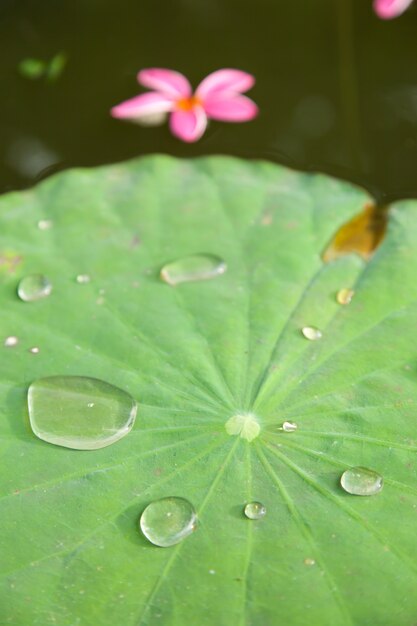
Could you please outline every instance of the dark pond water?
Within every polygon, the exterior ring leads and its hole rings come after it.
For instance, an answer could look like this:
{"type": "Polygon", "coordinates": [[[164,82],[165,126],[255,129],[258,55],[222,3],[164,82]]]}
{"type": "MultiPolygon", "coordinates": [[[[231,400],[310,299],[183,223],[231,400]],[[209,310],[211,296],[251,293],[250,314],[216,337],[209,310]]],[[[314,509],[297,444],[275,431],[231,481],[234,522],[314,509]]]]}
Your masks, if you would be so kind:
{"type": "Polygon", "coordinates": [[[184,156],[219,153],[267,159],[304,169],[325,171],[364,185],[382,201],[417,195],[417,4],[403,16],[391,22],[380,22],[373,13],[370,0],[36,0],[0,0],[0,72],[2,83],[0,102],[0,191],[27,186],[57,170],[77,165],[90,166],[155,152],[184,156]],[[108,112],[111,106],[140,92],[135,76],[139,69],[152,66],[169,67],[184,72],[195,85],[209,72],[222,67],[235,67],[254,73],[258,82],[249,95],[259,104],[261,113],[256,121],[240,125],[213,123],[197,145],[185,145],[170,135],[168,127],[145,128],[111,119],[108,112]],[[58,52],[66,52],[68,63],[59,79],[54,82],[24,78],[18,72],[18,63],[28,57],[50,59],[58,52]]]}

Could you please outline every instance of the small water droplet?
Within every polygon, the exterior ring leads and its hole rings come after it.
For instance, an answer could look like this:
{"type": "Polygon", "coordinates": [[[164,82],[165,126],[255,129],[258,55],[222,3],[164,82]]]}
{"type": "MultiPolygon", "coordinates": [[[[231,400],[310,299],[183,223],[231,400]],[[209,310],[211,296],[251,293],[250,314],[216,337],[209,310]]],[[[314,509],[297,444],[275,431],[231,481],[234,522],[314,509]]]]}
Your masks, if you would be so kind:
{"type": "Polygon", "coordinates": [[[4,346],[7,347],[15,347],[19,342],[19,341],[18,337],[14,336],[8,336],[4,341],[4,346]]]}
{"type": "Polygon", "coordinates": [[[321,339],[322,335],[322,332],[318,329],[314,327],[310,326],[306,326],[302,328],[302,333],[306,339],[310,340],[312,341],[321,339]]]}
{"type": "Polygon", "coordinates": [[[76,276],[76,282],[79,284],[85,284],[89,283],[91,279],[89,275],[87,274],[80,274],[76,276]]]}
{"type": "Polygon", "coordinates": [[[304,564],[308,566],[312,566],[315,565],[315,560],[312,558],[305,558],[304,560],[304,564]]]}
{"type": "Polygon", "coordinates": [[[35,347],[30,348],[29,351],[30,353],[34,354],[38,354],[40,352],[40,348],[35,346],[35,347]]]}
{"type": "Polygon", "coordinates": [[[214,569],[210,569],[209,572],[209,574],[214,575],[215,575],[216,571],[214,569]]]}
{"type": "Polygon", "coordinates": [[[366,496],[373,495],[381,491],[383,486],[383,477],[373,470],[361,466],[349,468],[343,473],[340,480],[342,488],[347,492],[354,495],[366,496]]]}
{"type": "Polygon", "coordinates": [[[163,280],[172,286],[185,282],[211,279],[224,274],[227,268],[226,263],[220,258],[214,255],[206,254],[198,254],[184,257],[166,265],[161,270],[160,275],[163,280]]]}
{"type": "Polygon", "coordinates": [[[126,392],[106,382],[94,378],[75,376],[55,376],[37,380],[30,385],[28,392],[29,417],[33,432],[41,439],[53,444],[80,450],[92,450],[108,446],[125,436],[132,428],[135,420],[137,407],[135,400],[126,392]],[[93,412],[89,411],[91,403],[98,409],[93,412]]]}
{"type": "Polygon", "coordinates": [[[44,219],[40,220],[39,220],[37,225],[40,231],[41,230],[49,230],[51,227],[52,229],[53,224],[52,220],[44,219]]]}
{"type": "Polygon", "coordinates": [[[337,292],[336,299],[338,303],[342,305],[346,305],[350,303],[354,295],[354,290],[349,288],[342,288],[337,292]]]}
{"type": "Polygon", "coordinates": [[[95,403],[94,402],[90,402],[86,405],[90,408],[94,407],[95,403]]]}
{"type": "Polygon", "coordinates": [[[244,509],[244,513],[246,517],[252,520],[257,520],[263,518],[266,514],[266,507],[260,502],[255,501],[249,503],[245,505],[244,509]]]}
{"type": "Polygon", "coordinates": [[[17,292],[20,299],[26,302],[35,301],[48,296],[52,290],[52,285],[46,277],[40,274],[32,274],[34,275],[29,275],[21,279],[19,283],[17,292]]]}
{"type": "Polygon", "coordinates": [[[197,515],[191,503],[186,499],[179,497],[167,497],[152,502],[146,507],[141,516],[139,522],[142,532],[149,541],[153,544],[162,547],[168,547],[176,544],[180,542],[192,533],[197,528],[197,515]]]}
{"type": "Polygon", "coordinates": [[[289,421],[284,421],[281,427],[284,432],[293,432],[297,430],[298,426],[295,422],[289,421]]]}

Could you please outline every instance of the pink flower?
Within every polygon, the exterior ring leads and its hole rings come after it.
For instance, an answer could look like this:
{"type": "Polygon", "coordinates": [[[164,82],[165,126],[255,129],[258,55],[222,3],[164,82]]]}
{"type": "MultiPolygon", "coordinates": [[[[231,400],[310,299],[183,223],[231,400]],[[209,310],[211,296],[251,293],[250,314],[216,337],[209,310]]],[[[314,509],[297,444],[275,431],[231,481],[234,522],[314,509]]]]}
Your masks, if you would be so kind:
{"type": "Polygon", "coordinates": [[[413,0],[374,0],[374,9],[377,15],[382,19],[391,19],[396,17],[402,14],[412,4],[413,0]]]}
{"type": "Polygon", "coordinates": [[[111,115],[116,118],[127,119],[146,124],[160,123],[170,113],[170,126],[172,133],[185,142],[194,142],[201,138],[206,128],[209,119],[231,122],[242,122],[252,120],[258,114],[258,107],[252,100],[241,94],[251,88],[255,82],[254,76],[242,71],[233,69],[222,69],[209,74],[199,85],[194,93],[188,79],[179,72],[166,69],[153,68],[140,71],[137,77],[140,84],[153,90],[125,101],[111,109],[111,115]]]}

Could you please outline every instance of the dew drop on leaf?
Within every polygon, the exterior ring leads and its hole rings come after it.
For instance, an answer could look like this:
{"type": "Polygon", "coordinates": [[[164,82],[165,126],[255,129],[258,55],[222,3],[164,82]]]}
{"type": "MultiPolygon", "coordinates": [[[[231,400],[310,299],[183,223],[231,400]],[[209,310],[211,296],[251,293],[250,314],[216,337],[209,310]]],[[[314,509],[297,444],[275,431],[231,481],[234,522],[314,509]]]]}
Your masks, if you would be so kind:
{"type": "Polygon", "coordinates": [[[152,502],[146,507],[141,516],[139,522],[140,528],[145,537],[153,544],[160,547],[168,547],[179,543],[192,533],[197,528],[197,515],[195,509],[189,501],[181,497],[167,497],[152,502]]]}
{"type": "Polygon", "coordinates": [[[87,274],[80,274],[76,276],[76,282],[79,284],[85,284],[89,283],[91,279],[89,275],[87,274]]]}
{"type": "Polygon", "coordinates": [[[37,380],[30,385],[28,392],[28,402],[30,423],[33,431],[39,438],[49,443],[79,450],[92,450],[108,446],[125,436],[132,428],[136,417],[137,405],[135,401],[128,393],[106,382],[94,378],[75,376],[54,376],[37,380]],[[95,407],[91,412],[91,405],[95,407]]]}
{"type": "Polygon", "coordinates": [[[49,296],[52,290],[52,284],[46,277],[40,274],[32,274],[34,275],[29,275],[21,279],[19,283],[17,292],[20,299],[26,302],[36,301],[45,297],[49,296]]]}
{"type": "Polygon", "coordinates": [[[227,267],[225,262],[219,257],[209,254],[199,254],[195,255],[187,256],[167,264],[161,270],[160,275],[162,280],[172,286],[185,282],[205,280],[215,278],[225,273],[227,267]]]}
{"type": "Polygon", "coordinates": [[[38,354],[40,352],[40,348],[36,346],[29,349],[30,354],[31,353],[34,354],[38,354]]]}
{"type": "Polygon", "coordinates": [[[284,432],[293,432],[297,430],[298,426],[295,422],[289,421],[284,421],[281,427],[284,432]]]}
{"type": "Polygon", "coordinates": [[[322,332],[318,329],[314,327],[310,326],[304,326],[301,331],[305,338],[312,341],[321,339],[322,335],[322,332]]]}
{"type": "Polygon", "coordinates": [[[336,299],[338,303],[342,305],[346,305],[350,303],[354,295],[354,290],[349,288],[342,288],[337,292],[336,299]]]}
{"type": "Polygon", "coordinates": [[[14,336],[8,336],[4,341],[4,346],[7,347],[15,347],[19,342],[19,341],[18,337],[14,336]]]}
{"type": "Polygon", "coordinates": [[[260,502],[255,501],[246,504],[244,508],[244,513],[247,518],[253,520],[257,520],[263,518],[266,514],[266,507],[260,502]]]}
{"type": "Polygon", "coordinates": [[[382,490],[383,484],[383,477],[373,470],[362,467],[352,467],[343,472],[340,481],[342,488],[347,492],[354,495],[367,496],[376,494],[382,490]]]}
{"type": "Polygon", "coordinates": [[[53,223],[51,220],[45,219],[41,219],[43,220],[39,220],[37,225],[39,230],[45,231],[43,230],[48,230],[53,227],[53,223]]]}

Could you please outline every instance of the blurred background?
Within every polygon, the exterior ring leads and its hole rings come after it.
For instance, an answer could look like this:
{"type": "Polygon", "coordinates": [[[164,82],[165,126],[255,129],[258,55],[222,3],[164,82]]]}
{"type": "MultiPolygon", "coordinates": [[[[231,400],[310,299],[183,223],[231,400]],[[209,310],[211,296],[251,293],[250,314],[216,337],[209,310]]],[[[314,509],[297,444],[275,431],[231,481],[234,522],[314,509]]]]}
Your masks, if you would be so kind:
{"type": "Polygon", "coordinates": [[[186,157],[218,153],[270,160],[300,169],[324,171],[365,186],[381,202],[417,195],[417,3],[404,15],[387,23],[378,19],[372,11],[372,0],[111,0],[0,0],[1,81],[0,116],[0,192],[27,187],[56,171],[73,166],[92,166],[156,152],[186,157]],[[151,66],[172,68],[184,73],[195,86],[207,73],[223,67],[235,67],[255,74],[258,83],[248,94],[260,106],[259,118],[243,125],[212,122],[204,137],[195,145],[184,144],[171,135],[167,125],[149,129],[110,118],[110,107],[143,91],[136,81],[137,70],[151,66]]]}

